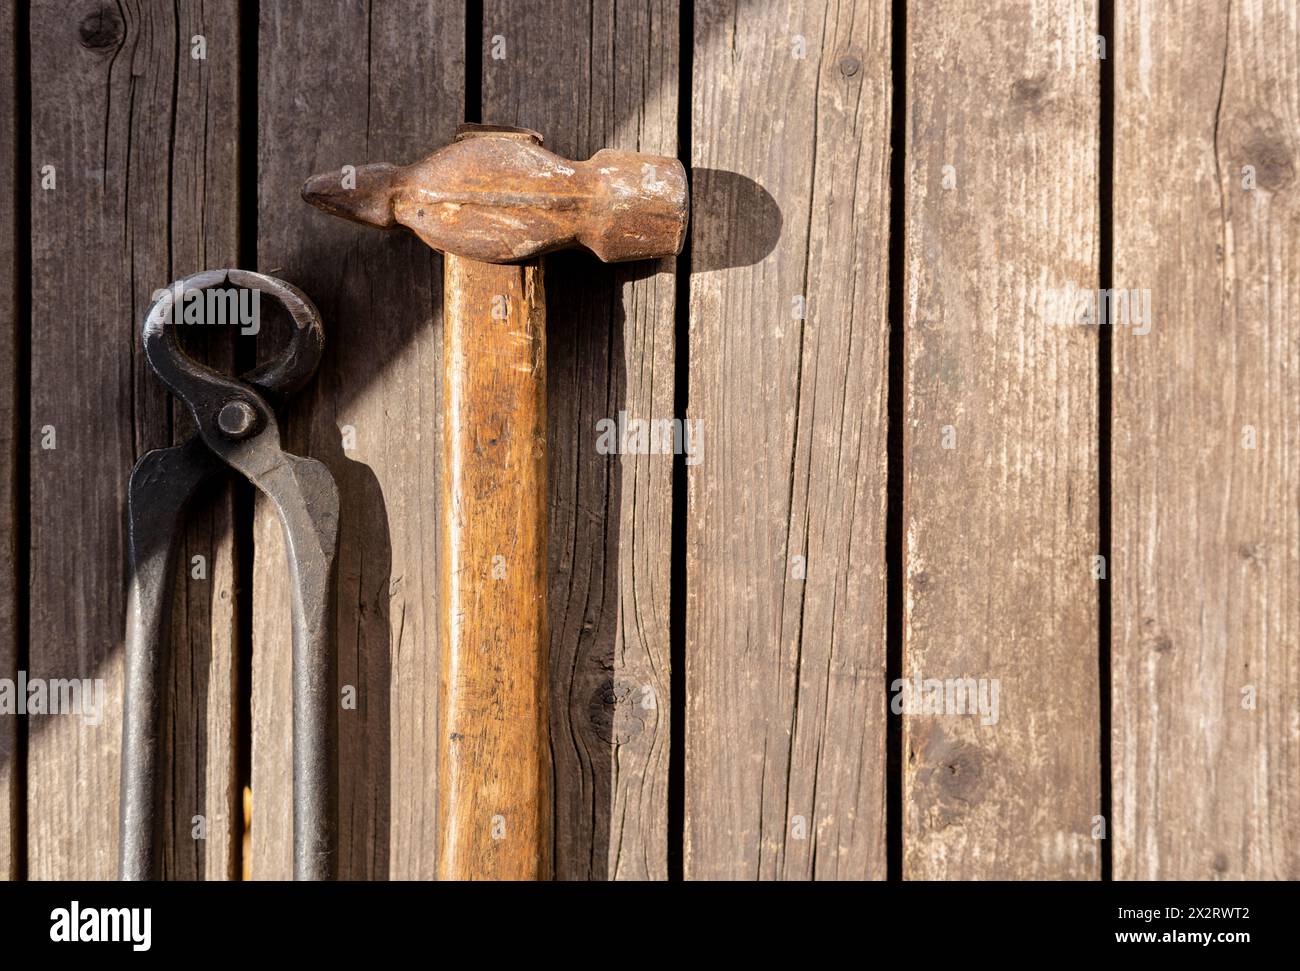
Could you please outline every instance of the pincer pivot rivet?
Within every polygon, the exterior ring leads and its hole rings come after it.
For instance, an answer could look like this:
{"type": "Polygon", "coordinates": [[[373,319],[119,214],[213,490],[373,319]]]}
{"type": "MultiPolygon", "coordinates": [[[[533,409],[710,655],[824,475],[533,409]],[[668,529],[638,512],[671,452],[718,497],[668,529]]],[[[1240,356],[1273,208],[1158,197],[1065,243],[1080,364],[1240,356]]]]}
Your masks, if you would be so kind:
{"type": "Polygon", "coordinates": [[[228,402],[222,407],[217,416],[217,425],[221,432],[232,438],[242,438],[248,435],[254,428],[257,418],[257,413],[246,401],[236,399],[228,402]]]}

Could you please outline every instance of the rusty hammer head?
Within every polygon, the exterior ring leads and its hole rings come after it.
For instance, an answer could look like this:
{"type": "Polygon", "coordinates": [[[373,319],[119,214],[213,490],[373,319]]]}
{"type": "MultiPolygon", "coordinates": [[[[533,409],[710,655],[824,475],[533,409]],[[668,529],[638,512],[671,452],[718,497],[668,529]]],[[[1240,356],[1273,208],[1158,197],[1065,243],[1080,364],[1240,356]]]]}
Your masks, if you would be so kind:
{"type": "Polygon", "coordinates": [[[681,252],[689,210],[685,169],[677,159],[625,151],[599,150],[589,161],[568,161],[542,148],[540,134],[525,129],[462,125],[453,143],[406,167],[380,163],[315,175],[302,189],[304,199],[326,212],[380,228],[408,227],[433,248],[484,262],[511,263],[579,245],[607,262],[660,258],[681,252]]]}

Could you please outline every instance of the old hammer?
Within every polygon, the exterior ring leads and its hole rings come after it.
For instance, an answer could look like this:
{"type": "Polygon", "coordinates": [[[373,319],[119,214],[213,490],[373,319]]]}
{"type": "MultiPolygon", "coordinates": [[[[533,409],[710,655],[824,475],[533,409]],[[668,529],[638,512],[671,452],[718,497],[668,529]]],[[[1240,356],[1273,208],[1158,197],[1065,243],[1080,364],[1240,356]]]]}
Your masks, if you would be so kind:
{"type": "Polygon", "coordinates": [[[582,246],[606,262],[660,258],[681,252],[688,218],[686,171],[676,158],[602,149],[586,162],[566,160],[543,148],[541,134],[526,129],[463,125],[452,144],[409,166],[375,164],[313,176],[303,188],[304,199],[327,212],[380,228],[408,227],[430,246],[444,252],[444,467],[441,576],[442,646],[439,740],[440,876],[444,879],[545,879],[551,877],[551,776],[548,694],[546,341],[542,254],[582,246]]]}

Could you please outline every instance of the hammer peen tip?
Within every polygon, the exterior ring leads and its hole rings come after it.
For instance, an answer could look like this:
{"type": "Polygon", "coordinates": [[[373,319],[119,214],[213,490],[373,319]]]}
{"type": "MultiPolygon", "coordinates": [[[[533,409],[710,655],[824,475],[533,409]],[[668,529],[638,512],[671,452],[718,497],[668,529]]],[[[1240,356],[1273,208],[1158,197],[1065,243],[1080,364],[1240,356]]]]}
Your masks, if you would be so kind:
{"type": "Polygon", "coordinates": [[[359,166],[348,166],[314,175],[302,186],[301,194],[304,201],[325,212],[360,223],[381,228],[392,228],[397,225],[393,211],[394,183],[400,168],[386,162],[359,166]]]}

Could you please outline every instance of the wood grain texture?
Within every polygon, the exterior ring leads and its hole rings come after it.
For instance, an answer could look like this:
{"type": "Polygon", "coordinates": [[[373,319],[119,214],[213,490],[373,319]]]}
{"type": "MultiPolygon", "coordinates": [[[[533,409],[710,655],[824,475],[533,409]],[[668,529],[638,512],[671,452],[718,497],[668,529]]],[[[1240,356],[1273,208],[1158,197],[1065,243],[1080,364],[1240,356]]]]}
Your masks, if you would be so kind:
{"type": "MultiPolygon", "coordinates": [[[[600,421],[619,417],[671,419],[674,410],[674,261],[606,266],[587,255],[569,253],[547,257],[550,490],[551,727],[555,774],[555,873],[558,879],[666,879],[670,676],[669,613],[672,491],[670,455],[599,452],[600,421]]],[[[678,54],[678,5],[672,1],[520,4],[489,0],[484,4],[482,121],[540,130],[549,149],[569,159],[585,159],[603,147],[676,155],[678,54]]]]}
{"type": "Polygon", "coordinates": [[[688,879],[883,879],[885,875],[885,592],[887,272],[891,13],[886,1],[733,4],[709,1],[696,4],[692,128],[693,201],[688,418],[703,423],[703,460],[688,468],[685,801],[685,874],[688,879]]]}
{"type": "MultiPolygon", "coordinates": [[[[111,878],[116,873],[125,573],[125,494],[132,461],[144,450],[178,441],[187,431],[173,416],[168,394],[138,353],[140,317],[155,289],[203,267],[229,265],[236,255],[238,38],[235,4],[151,2],[80,7],[41,1],[31,11],[32,129],[32,294],[40,316],[31,336],[31,677],[103,679],[103,717],[95,726],[78,717],[33,718],[29,723],[28,866],[32,878],[111,878]],[[206,38],[206,59],[192,57],[194,36],[206,38]],[[55,187],[43,189],[41,179],[53,172],[55,187]]],[[[234,792],[232,623],[233,595],[229,493],[215,488],[192,511],[173,609],[172,703],[167,722],[164,876],[223,879],[233,875],[234,792]],[[207,580],[190,578],[190,556],[206,557],[207,580]],[[193,838],[194,816],[205,818],[206,840],[193,838]]],[[[203,333],[193,352],[221,366],[232,358],[232,334],[203,333]]]]}
{"type": "MultiPolygon", "coordinates": [[[[312,172],[375,161],[415,161],[451,138],[463,115],[464,21],[459,4],[348,2],[321,18],[308,2],[262,4],[259,43],[259,267],[301,286],[320,308],[326,329],[326,356],[314,381],[289,408],[283,425],[289,450],[325,461],[337,481],[341,502],[338,609],[340,823],[339,876],[343,879],[432,879],[437,869],[438,542],[441,297],[442,260],[407,233],[382,234],[323,215],[302,202],[299,189],[312,172]]],[[[279,526],[271,509],[259,507],[255,524],[253,688],[252,878],[285,879],[291,874],[291,734],[288,581],[279,526]]]]}
{"type": "MultiPolygon", "coordinates": [[[[0,161],[0,298],[0,428],[0,612],[0,678],[16,679],[20,646],[18,630],[20,599],[24,594],[18,574],[19,525],[27,515],[25,502],[20,502],[18,472],[21,398],[18,390],[26,384],[27,376],[19,372],[19,327],[29,323],[20,319],[19,293],[28,283],[19,279],[19,254],[28,241],[20,238],[17,221],[19,207],[27,207],[31,192],[19,178],[19,158],[26,132],[19,132],[17,59],[19,43],[26,44],[26,37],[19,37],[15,20],[17,0],[5,0],[0,6],[0,127],[0,143],[6,146],[0,161]]],[[[0,880],[16,879],[22,872],[17,846],[24,808],[19,802],[19,780],[23,771],[18,762],[18,719],[0,716],[0,880]]]]}
{"type": "Polygon", "coordinates": [[[999,681],[998,715],[916,714],[904,716],[902,787],[905,879],[1096,879],[1101,865],[1092,819],[1100,810],[1097,588],[1091,562],[1098,549],[1097,329],[1059,320],[1052,294],[1068,289],[1095,290],[1098,279],[1097,189],[1100,69],[1091,52],[1097,17],[1093,0],[909,4],[907,38],[904,503],[904,679],[986,679],[986,702],[999,681]]]}
{"type": "Polygon", "coordinates": [[[543,271],[537,260],[520,265],[496,265],[445,255],[443,381],[444,457],[441,589],[442,639],[439,756],[440,879],[549,880],[552,814],[548,690],[546,328],[543,271]]]}
{"type": "Polygon", "coordinates": [[[1150,333],[1117,326],[1114,335],[1114,430],[1113,773],[1116,879],[1298,879],[1300,872],[1300,539],[1300,347],[1295,334],[1300,292],[1300,201],[1296,179],[1300,124],[1300,48],[1296,6],[1287,1],[1178,3],[1156,0],[1117,6],[1115,40],[1114,286],[1150,290],[1150,333]]]}

